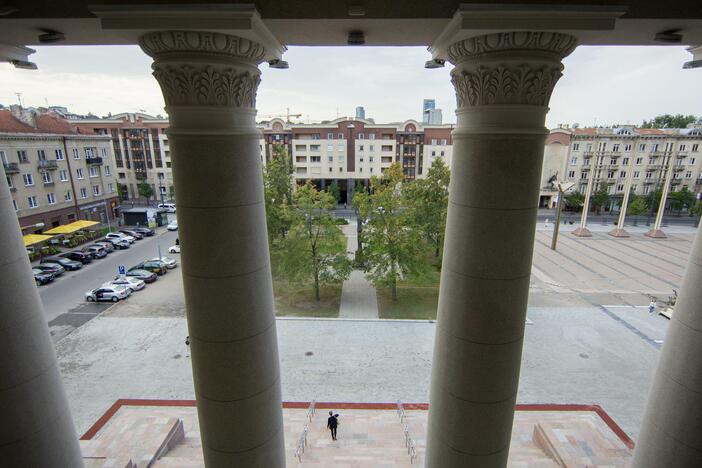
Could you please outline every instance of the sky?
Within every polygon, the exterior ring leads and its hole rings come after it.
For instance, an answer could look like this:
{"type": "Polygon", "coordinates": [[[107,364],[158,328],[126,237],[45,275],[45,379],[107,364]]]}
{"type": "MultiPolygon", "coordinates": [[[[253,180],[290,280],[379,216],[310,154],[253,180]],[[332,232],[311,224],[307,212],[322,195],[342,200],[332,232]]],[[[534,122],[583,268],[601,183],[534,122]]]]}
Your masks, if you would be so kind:
{"type": "MultiPolygon", "coordinates": [[[[258,121],[289,113],[302,115],[301,122],[316,122],[354,114],[356,106],[365,106],[366,116],[380,123],[421,119],[422,99],[433,97],[443,112],[444,123],[455,122],[455,97],[450,80],[450,64],[442,69],[426,70],[423,65],[430,55],[423,47],[290,47],[283,58],[291,64],[288,70],[269,69],[266,64],[262,65],[262,80],[257,97],[258,121]]],[[[702,115],[702,70],[682,70],[682,64],[692,58],[684,47],[581,47],[564,60],[565,70],[552,96],[547,125],[550,129],[562,123],[584,126],[640,123],[662,113],[702,115]]],[[[18,91],[25,106],[61,105],[76,113],[101,115],[140,111],[154,115],[165,114],[162,96],[150,69],[150,59],[135,46],[36,47],[37,53],[29,57],[40,66],[36,71],[15,69],[10,64],[0,64],[0,104],[16,104],[18,91]]]]}

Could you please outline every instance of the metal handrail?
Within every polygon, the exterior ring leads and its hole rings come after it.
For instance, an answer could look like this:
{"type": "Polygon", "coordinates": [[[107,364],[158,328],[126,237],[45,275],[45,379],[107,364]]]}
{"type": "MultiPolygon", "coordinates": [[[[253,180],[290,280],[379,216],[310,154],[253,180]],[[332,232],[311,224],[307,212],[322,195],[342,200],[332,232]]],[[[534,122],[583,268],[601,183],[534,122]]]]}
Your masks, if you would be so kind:
{"type": "MultiPolygon", "coordinates": [[[[294,456],[301,464],[301,458],[304,453],[307,446],[307,438],[309,431],[309,427],[308,423],[306,423],[300,436],[296,447],[294,451],[294,456]]],[[[305,417],[310,423],[316,412],[315,400],[312,400],[307,410],[305,417]]]]}
{"type": "Polygon", "coordinates": [[[406,415],[402,404],[398,399],[397,404],[397,410],[398,416],[403,427],[403,434],[405,438],[405,445],[408,451],[408,455],[410,456],[410,462],[412,465],[417,456],[416,449],[416,444],[414,440],[410,435],[408,424],[406,422],[406,415]]]}

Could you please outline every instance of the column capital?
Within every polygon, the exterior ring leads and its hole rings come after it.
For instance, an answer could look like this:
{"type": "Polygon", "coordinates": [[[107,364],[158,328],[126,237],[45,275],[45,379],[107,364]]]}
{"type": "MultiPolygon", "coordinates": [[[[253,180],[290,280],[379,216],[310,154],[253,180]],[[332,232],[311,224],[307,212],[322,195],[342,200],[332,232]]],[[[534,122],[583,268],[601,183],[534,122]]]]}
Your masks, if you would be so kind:
{"type": "Polygon", "coordinates": [[[539,31],[513,31],[509,32],[502,32],[471,37],[454,43],[448,47],[447,54],[450,62],[455,65],[467,60],[475,60],[497,54],[504,55],[507,59],[510,55],[524,59],[526,55],[537,53],[552,54],[554,59],[560,60],[571,53],[577,45],[577,39],[570,35],[555,32],[539,31]]]}
{"type": "Polygon", "coordinates": [[[157,31],[144,34],[138,40],[143,51],[154,59],[153,74],[161,86],[166,106],[218,106],[254,109],[257,88],[260,81],[258,65],[265,59],[265,47],[254,41],[233,35],[206,31],[157,31]]]}

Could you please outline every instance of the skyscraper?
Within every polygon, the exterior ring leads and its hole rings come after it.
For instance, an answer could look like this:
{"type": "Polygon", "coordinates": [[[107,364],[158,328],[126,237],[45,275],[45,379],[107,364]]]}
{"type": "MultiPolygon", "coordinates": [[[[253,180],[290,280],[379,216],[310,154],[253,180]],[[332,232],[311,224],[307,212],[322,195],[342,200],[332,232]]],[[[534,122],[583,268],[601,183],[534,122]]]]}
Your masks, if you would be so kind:
{"type": "Polygon", "coordinates": [[[355,117],[358,119],[365,119],[365,110],[363,106],[357,106],[356,109],[355,117]]]}
{"type": "Polygon", "coordinates": [[[442,124],[442,114],[441,109],[436,109],[436,101],[433,99],[423,99],[422,124],[442,124]]]}

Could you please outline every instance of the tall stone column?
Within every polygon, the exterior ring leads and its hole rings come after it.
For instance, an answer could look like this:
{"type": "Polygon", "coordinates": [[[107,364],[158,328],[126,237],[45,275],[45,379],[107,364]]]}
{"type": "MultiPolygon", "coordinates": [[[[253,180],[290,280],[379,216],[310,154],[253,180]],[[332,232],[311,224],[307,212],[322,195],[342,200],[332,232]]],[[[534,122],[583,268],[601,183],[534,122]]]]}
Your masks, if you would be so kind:
{"type": "Polygon", "coordinates": [[[583,204],[583,209],[581,215],[581,221],[580,226],[573,231],[573,235],[580,237],[591,237],[592,235],[587,226],[587,221],[589,210],[591,196],[594,183],[595,173],[597,169],[597,158],[593,156],[591,159],[593,164],[590,170],[585,196],[583,204]]]}
{"type": "Polygon", "coordinates": [[[653,238],[665,238],[667,237],[661,228],[666,203],[670,187],[674,171],[673,164],[673,157],[672,154],[667,156],[662,156],[662,164],[664,168],[667,157],[667,170],[665,177],[658,209],[653,227],[643,235],[653,238]]]}
{"type": "Polygon", "coordinates": [[[442,269],[438,317],[432,372],[426,467],[506,466],[518,383],[539,193],[539,183],[546,135],[545,118],[552,89],[561,75],[561,59],[574,49],[576,42],[572,36],[546,32],[507,32],[474,37],[455,43],[448,48],[448,58],[455,66],[451,76],[457,97],[457,126],[453,133],[452,176],[442,269]]]}
{"type": "Polygon", "coordinates": [[[196,398],[205,462],[208,467],[229,466],[285,467],[279,363],[259,147],[259,134],[255,126],[255,101],[260,72],[258,66],[265,54],[263,46],[250,40],[223,33],[165,31],[145,34],[140,40],[141,48],[154,59],[153,70],[162,90],[170,120],[169,134],[174,182],[178,190],[177,207],[183,278],[196,398]]]}
{"type": "Polygon", "coordinates": [[[637,468],[656,468],[661,467],[692,468],[700,466],[702,458],[702,366],[702,287],[702,236],[698,230],[690,255],[682,286],[667,332],[649,395],[641,431],[637,442],[632,467],[637,468]]]}
{"type": "Polygon", "coordinates": [[[39,297],[7,184],[0,182],[0,286],[0,403],[0,459],[3,466],[68,467],[83,467],[77,436],[60,376],[41,301],[39,297]]]}

